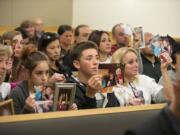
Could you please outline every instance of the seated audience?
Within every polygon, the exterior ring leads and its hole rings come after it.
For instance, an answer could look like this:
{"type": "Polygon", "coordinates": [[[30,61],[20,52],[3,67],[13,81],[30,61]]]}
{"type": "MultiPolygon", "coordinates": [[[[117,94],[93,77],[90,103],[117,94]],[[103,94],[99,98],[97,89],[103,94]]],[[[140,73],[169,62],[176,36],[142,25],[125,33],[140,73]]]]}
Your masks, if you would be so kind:
{"type": "Polygon", "coordinates": [[[98,46],[99,52],[99,56],[100,64],[103,63],[111,63],[111,58],[110,54],[111,50],[111,41],[108,33],[104,31],[100,31],[96,30],[92,32],[89,38],[89,40],[95,42],[98,46]]]}
{"type": "Polygon", "coordinates": [[[70,54],[71,62],[76,69],[78,70],[78,74],[77,77],[72,76],[72,78],[70,78],[68,82],[72,83],[76,83],[75,103],[77,104],[79,110],[80,109],[86,109],[95,108],[97,107],[95,95],[101,88],[101,76],[99,75],[98,74],[99,58],[97,45],[95,43],[88,41],[84,42],[81,42],[76,45],[75,45],[70,54]]]}
{"type": "MultiPolygon", "coordinates": [[[[176,51],[176,67],[177,65],[176,72],[176,79],[173,84],[171,81],[169,83],[172,87],[173,88],[168,90],[171,91],[171,100],[170,104],[165,107],[165,108],[161,110],[161,112],[152,118],[148,120],[140,125],[137,126],[131,130],[126,131],[125,135],[179,135],[180,133],[179,127],[180,119],[180,53],[179,49],[177,53],[176,51]]],[[[166,83],[168,82],[164,82],[164,84],[166,83]]],[[[170,80],[170,78],[168,79],[170,80]]]]}
{"type": "MultiPolygon", "coordinates": [[[[155,82],[155,80],[147,76],[139,74],[138,69],[139,63],[138,65],[137,53],[134,49],[125,47],[119,49],[113,54],[112,58],[112,62],[115,63],[119,63],[123,79],[123,83],[114,87],[113,88],[113,93],[107,95],[109,101],[108,102],[107,106],[121,106],[134,105],[151,104],[151,100],[152,101],[156,103],[164,102],[165,98],[163,94],[163,87],[155,82]]],[[[168,63],[162,63],[161,67],[161,71],[163,71],[163,75],[167,73],[167,66],[171,63],[171,59],[166,54],[162,54],[162,57],[167,59],[168,63]]]]}
{"type": "Polygon", "coordinates": [[[74,41],[76,44],[80,42],[87,41],[91,33],[91,30],[88,25],[78,25],[75,29],[74,34],[75,37],[75,41],[74,41]]]}

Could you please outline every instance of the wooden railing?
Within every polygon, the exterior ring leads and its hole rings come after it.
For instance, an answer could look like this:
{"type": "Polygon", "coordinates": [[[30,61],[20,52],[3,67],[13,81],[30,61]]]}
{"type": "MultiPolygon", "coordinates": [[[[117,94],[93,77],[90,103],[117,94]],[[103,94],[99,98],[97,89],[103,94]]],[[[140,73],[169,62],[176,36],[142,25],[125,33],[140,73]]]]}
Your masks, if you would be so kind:
{"type": "Polygon", "coordinates": [[[119,107],[108,108],[96,109],[92,109],[82,110],[74,111],[56,112],[50,112],[46,113],[32,114],[19,115],[7,116],[1,116],[0,119],[0,123],[13,122],[29,121],[34,120],[50,119],[55,118],[75,117],[80,116],[98,115],[113,113],[131,112],[138,111],[158,110],[163,108],[166,105],[164,104],[155,104],[151,105],[147,105],[137,106],[119,107]]]}
{"type": "Polygon", "coordinates": [[[150,119],[159,113],[161,109],[166,105],[164,104],[156,104],[154,105],[133,106],[125,107],[108,108],[102,109],[95,109],[85,110],[73,111],[59,112],[55,112],[36,114],[17,115],[13,116],[4,116],[0,117],[0,128],[1,134],[14,134],[23,135],[29,133],[35,135],[43,134],[44,135],[51,135],[49,134],[57,135],[61,134],[62,135],[72,135],[97,134],[101,134],[106,135],[115,134],[122,135],[126,130],[131,128],[143,122],[147,119],[150,119]]]}

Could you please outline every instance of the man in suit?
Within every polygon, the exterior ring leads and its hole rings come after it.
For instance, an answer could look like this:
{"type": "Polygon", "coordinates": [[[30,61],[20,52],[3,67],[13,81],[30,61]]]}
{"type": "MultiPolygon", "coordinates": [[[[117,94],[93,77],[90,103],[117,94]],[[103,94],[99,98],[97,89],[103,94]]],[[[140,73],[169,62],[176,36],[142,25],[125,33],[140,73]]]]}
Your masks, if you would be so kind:
{"type": "MultiPolygon", "coordinates": [[[[170,104],[163,109],[157,116],[155,116],[141,125],[131,130],[126,131],[125,135],[180,135],[180,49],[178,49],[176,53],[177,68],[176,73],[176,81],[175,81],[172,86],[172,82],[170,85],[171,87],[169,90],[170,94],[169,98],[170,102],[170,104]]],[[[166,79],[168,79],[167,77],[166,79]]]]}

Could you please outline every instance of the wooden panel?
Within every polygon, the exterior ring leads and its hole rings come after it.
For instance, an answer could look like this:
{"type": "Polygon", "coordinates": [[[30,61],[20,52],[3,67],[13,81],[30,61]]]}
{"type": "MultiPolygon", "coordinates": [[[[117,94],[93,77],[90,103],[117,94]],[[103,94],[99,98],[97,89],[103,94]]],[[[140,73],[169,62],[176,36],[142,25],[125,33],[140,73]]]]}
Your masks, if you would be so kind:
{"type": "Polygon", "coordinates": [[[165,105],[163,104],[157,104],[155,105],[136,106],[130,107],[123,107],[113,108],[99,109],[85,110],[75,111],[59,112],[39,114],[26,115],[22,115],[9,117],[0,117],[0,128],[1,134],[15,134],[22,135],[30,133],[34,135],[41,135],[39,134],[48,135],[85,135],[90,135],[94,134],[105,135],[116,134],[121,135],[126,130],[133,127],[147,119],[149,119],[158,113],[160,109],[165,105]]]}
{"type": "Polygon", "coordinates": [[[82,116],[91,115],[97,115],[102,114],[115,113],[128,112],[137,111],[154,110],[160,109],[165,105],[163,104],[155,104],[153,105],[147,105],[137,106],[119,107],[110,108],[96,109],[92,109],[82,110],[74,111],[56,112],[43,113],[37,114],[28,114],[22,115],[6,116],[0,117],[0,123],[9,122],[27,121],[33,120],[46,119],[70,117],[82,116]]]}

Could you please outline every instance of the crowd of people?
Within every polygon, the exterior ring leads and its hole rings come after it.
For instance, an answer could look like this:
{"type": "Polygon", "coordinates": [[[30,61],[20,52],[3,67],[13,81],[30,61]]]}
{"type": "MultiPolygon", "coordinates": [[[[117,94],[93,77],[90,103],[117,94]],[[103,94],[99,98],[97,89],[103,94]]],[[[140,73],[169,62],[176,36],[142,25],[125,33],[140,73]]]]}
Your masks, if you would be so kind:
{"type": "MultiPolygon", "coordinates": [[[[7,31],[1,36],[0,51],[0,94],[1,102],[12,97],[16,114],[37,113],[37,101],[41,101],[49,100],[49,98],[43,98],[45,93],[43,87],[52,86],[51,94],[54,93],[54,83],[75,83],[76,87],[74,103],[69,106],[69,110],[86,109],[107,107],[128,106],[171,102],[173,99],[172,89],[173,89],[171,81],[176,82],[175,72],[176,72],[178,60],[176,55],[180,53],[180,45],[172,38],[168,36],[168,42],[171,47],[171,53],[164,51],[163,50],[158,58],[153,52],[152,42],[154,35],[149,32],[144,32],[144,47],[140,48],[138,47],[142,39],[137,38],[136,34],[130,26],[122,23],[116,24],[112,29],[112,34],[115,44],[112,44],[111,38],[109,32],[101,30],[91,30],[90,26],[86,25],[78,25],[75,29],[68,25],[60,25],[58,28],[56,33],[50,32],[45,32],[43,29],[44,22],[39,17],[33,21],[29,20],[23,21],[20,26],[11,31],[7,31]],[[119,69],[122,74],[123,79],[121,83],[112,87],[112,92],[102,93],[102,76],[98,72],[100,64],[109,64],[111,63],[116,63],[120,65],[119,69]],[[40,95],[37,94],[37,88],[40,89],[40,95]],[[76,75],[73,74],[75,70],[76,75]],[[102,102],[97,101],[102,100],[102,102]]],[[[162,40],[158,40],[159,44],[162,44],[162,40]]],[[[51,108],[45,111],[50,111],[53,109],[51,108]]]]}

